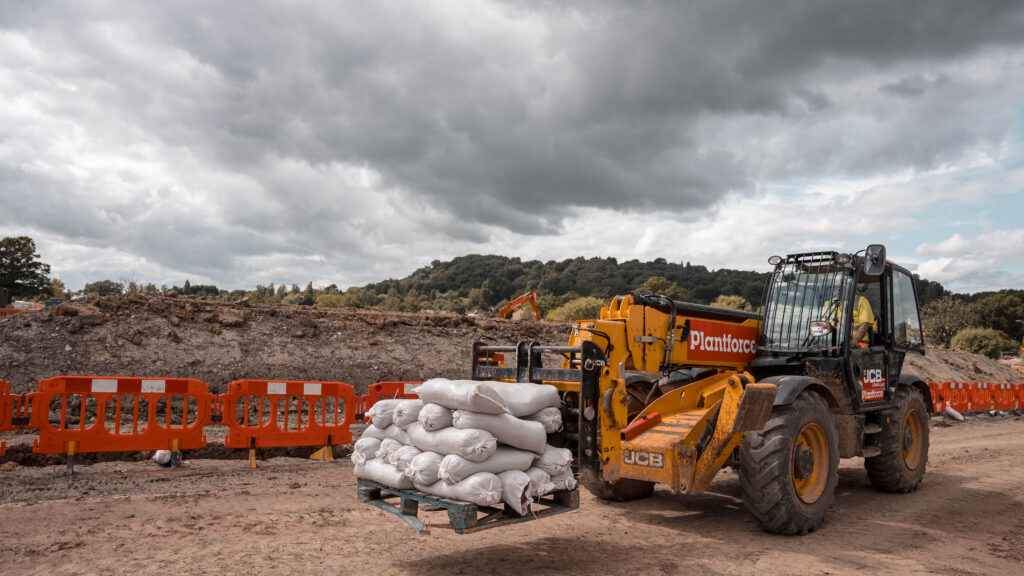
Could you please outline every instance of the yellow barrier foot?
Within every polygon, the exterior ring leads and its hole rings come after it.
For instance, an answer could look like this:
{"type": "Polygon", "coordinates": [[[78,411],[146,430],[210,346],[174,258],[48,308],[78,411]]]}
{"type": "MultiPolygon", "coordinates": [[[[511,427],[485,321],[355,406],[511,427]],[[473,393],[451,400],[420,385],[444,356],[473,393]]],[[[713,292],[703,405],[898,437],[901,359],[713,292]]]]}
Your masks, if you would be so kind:
{"type": "Polygon", "coordinates": [[[315,452],[309,457],[311,460],[330,461],[335,461],[333,453],[333,446],[325,446],[315,452]]]}
{"type": "Polygon", "coordinates": [[[69,441],[67,447],[66,472],[66,476],[73,476],[74,461],[75,447],[75,441],[69,441]]]}
{"type": "Polygon", "coordinates": [[[255,470],[256,466],[256,451],[253,447],[249,451],[249,456],[250,468],[255,470]]]}

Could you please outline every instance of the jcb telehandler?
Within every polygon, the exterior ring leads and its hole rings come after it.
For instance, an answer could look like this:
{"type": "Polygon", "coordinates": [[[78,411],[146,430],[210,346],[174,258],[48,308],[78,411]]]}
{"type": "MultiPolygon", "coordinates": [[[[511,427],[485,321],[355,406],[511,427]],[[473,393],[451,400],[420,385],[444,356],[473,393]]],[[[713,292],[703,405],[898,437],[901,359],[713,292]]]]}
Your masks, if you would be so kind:
{"type": "Polygon", "coordinates": [[[835,497],[839,458],[863,457],[870,482],[881,491],[914,491],[924,475],[928,455],[930,390],[920,378],[901,371],[906,353],[924,353],[914,279],[906,269],[886,261],[884,246],[874,244],[857,253],[815,252],[770,258],[774,269],[765,285],[762,314],[685,303],[645,292],[616,297],[597,319],[575,322],[568,346],[542,346],[533,342],[510,346],[474,345],[473,378],[548,383],[559,387],[565,402],[566,428],[555,441],[574,450],[582,483],[600,499],[629,500],[651,496],[655,483],[668,485],[673,492],[696,493],[705,490],[723,465],[736,466],[745,505],[767,531],[800,535],[820,528],[835,497]],[[543,366],[556,354],[562,357],[558,369],[543,366]]]}

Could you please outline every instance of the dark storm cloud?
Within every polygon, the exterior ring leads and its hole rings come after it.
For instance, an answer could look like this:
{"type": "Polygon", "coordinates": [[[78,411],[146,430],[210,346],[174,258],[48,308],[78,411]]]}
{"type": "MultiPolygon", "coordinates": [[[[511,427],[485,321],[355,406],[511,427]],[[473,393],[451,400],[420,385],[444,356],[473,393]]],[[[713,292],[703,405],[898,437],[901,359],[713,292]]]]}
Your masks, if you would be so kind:
{"type": "Polygon", "coordinates": [[[142,256],[175,269],[192,269],[214,276],[239,267],[236,259],[270,254],[348,256],[370,262],[377,256],[372,242],[386,218],[358,188],[334,182],[337,166],[366,166],[398,206],[412,206],[391,241],[429,230],[459,242],[485,243],[496,228],[537,235],[558,234],[563,218],[582,208],[691,213],[706,211],[727,196],[752,196],[768,178],[869,177],[885,171],[928,170],[983,145],[996,145],[1007,136],[1005,123],[976,123],[971,83],[947,70],[986,50],[1015,49],[1024,41],[1024,8],[1020,2],[819,2],[578,2],[470,3],[51,3],[6,2],[0,18],[0,31],[24,36],[40,60],[11,56],[0,63],[24,81],[21,90],[51,93],[54,80],[76,87],[66,99],[44,98],[39,106],[52,116],[81,120],[99,142],[154,142],[187,158],[205,174],[172,190],[132,189],[133,167],[114,166],[129,197],[96,202],[95,182],[17,168],[46,147],[8,156],[0,174],[0,193],[6,201],[29,187],[38,193],[38,205],[19,205],[19,213],[37,226],[82,243],[125,240],[142,256]],[[852,116],[873,125],[869,134],[850,139],[852,116]],[[872,94],[854,98],[850,87],[862,78],[872,94]],[[888,100],[922,99],[912,110],[888,100]],[[184,192],[203,196],[193,203],[175,201],[184,192]],[[231,175],[230,187],[209,174],[231,175]],[[55,206],[59,216],[48,220],[43,212],[55,206]]]}

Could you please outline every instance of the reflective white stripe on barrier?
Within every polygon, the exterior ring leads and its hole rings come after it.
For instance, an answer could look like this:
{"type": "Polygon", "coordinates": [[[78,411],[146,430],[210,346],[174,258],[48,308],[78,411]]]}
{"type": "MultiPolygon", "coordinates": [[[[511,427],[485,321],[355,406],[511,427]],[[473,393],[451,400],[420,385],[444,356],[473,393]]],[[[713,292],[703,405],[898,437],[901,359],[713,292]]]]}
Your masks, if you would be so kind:
{"type": "Polygon", "coordinates": [[[166,393],[166,380],[143,380],[141,384],[141,393],[166,393]]]}
{"type": "Polygon", "coordinates": [[[91,383],[91,391],[95,393],[117,393],[117,380],[113,379],[93,379],[91,383]]]}
{"type": "Polygon", "coordinates": [[[303,388],[303,394],[308,396],[312,396],[314,395],[318,396],[322,394],[321,387],[322,389],[321,383],[304,383],[303,388]]]}
{"type": "Polygon", "coordinates": [[[287,393],[286,388],[286,383],[282,382],[267,382],[267,395],[284,395],[287,393]]]}
{"type": "Polygon", "coordinates": [[[405,383],[403,390],[404,394],[415,394],[415,390],[421,385],[418,383],[405,383]]]}

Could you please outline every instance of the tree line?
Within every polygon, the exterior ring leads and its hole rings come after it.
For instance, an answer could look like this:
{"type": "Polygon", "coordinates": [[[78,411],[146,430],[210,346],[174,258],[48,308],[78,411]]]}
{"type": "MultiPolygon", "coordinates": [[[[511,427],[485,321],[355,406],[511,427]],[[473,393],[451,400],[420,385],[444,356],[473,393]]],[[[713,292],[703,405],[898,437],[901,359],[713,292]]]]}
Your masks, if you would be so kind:
{"type": "MultiPolygon", "coordinates": [[[[405,277],[341,289],[335,284],[316,289],[310,281],[303,288],[293,283],[258,285],[252,290],[225,290],[214,285],[192,284],[187,278],[182,286],[144,284],[130,277],[119,281],[106,279],[86,284],[81,292],[103,295],[139,292],[157,294],[169,292],[212,300],[235,301],[245,298],[255,302],[306,306],[363,308],[387,311],[417,312],[425,310],[493,314],[508,301],[531,290],[537,293],[542,316],[555,322],[596,316],[614,295],[647,290],[681,300],[735,309],[758,310],[768,273],[723,269],[714,270],[687,262],[673,263],[661,258],[644,262],[635,259],[621,262],[614,258],[577,258],[545,262],[502,256],[473,254],[444,262],[437,260],[405,277]]],[[[959,345],[992,355],[1016,349],[1024,323],[1024,290],[953,294],[939,283],[915,277],[926,337],[930,343],[944,346],[959,345]]],[[[47,277],[51,268],[41,261],[31,237],[8,237],[0,241],[0,288],[7,287],[12,298],[67,298],[72,295],[59,279],[47,277]]]]}

